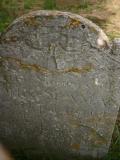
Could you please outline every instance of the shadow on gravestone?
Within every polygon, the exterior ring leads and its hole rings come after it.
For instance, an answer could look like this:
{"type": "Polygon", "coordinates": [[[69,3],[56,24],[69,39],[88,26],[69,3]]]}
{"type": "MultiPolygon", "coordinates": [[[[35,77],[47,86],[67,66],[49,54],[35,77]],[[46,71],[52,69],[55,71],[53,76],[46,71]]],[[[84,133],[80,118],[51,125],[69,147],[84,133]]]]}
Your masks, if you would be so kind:
{"type": "Polygon", "coordinates": [[[109,42],[108,38],[99,27],[88,20],[78,15],[65,12],[53,11],[36,11],[23,16],[14,21],[8,28],[5,33],[2,33],[0,40],[0,126],[0,141],[20,156],[24,155],[26,159],[56,159],[73,160],[82,156],[86,156],[94,158],[102,158],[108,151],[120,103],[119,93],[120,95],[120,71],[119,40],[114,40],[114,42],[109,42]]]}

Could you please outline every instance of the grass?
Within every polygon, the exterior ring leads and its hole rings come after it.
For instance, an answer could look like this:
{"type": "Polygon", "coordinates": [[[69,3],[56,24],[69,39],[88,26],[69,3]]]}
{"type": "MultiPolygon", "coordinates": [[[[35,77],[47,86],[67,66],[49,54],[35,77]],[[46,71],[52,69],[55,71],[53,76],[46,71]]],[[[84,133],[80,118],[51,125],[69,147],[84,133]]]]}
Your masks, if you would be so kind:
{"type": "MultiPolygon", "coordinates": [[[[120,37],[120,20],[119,22],[120,14],[120,1],[118,0],[96,0],[96,2],[92,3],[90,3],[94,0],[79,0],[81,1],[73,0],[58,0],[8,0],[0,0],[0,32],[3,32],[10,23],[16,18],[22,15],[23,14],[28,12],[32,10],[43,9],[47,9],[51,10],[56,9],[66,11],[70,11],[75,13],[80,14],[90,19],[97,24],[103,28],[103,29],[112,40],[116,37],[120,37]]],[[[120,122],[117,122],[115,128],[111,144],[111,146],[110,150],[108,154],[104,159],[105,160],[119,160],[120,158],[120,122]]]]}
{"type": "Polygon", "coordinates": [[[120,123],[116,124],[113,135],[112,142],[111,143],[111,147],[108,154],[103,160],[119,160],[120,158],[120,124],[118,124],[120,123]]]}
{"type": "Polygon", "coordinates": [[[0,0],[0,32],[4,31],[5,28],[9,25],[12,20],[13,22],[13,19],[17,17],[19,15],[18,10],[20,13],[20,8],[19,4],[17,0],[10,0],[12,1],[8,0],[0,0]]]}
{"type": "Polygon", "coordinates": [[[56,0],[44,0],[44,4],[43,9],[52,10],[56,8],[56,0]]]}
{"type": "Polygon", "coordinates": [[[10,15],[6,14],[8,13],[0,12],[0,23],[1,21],[0,26],[0,32],[3,32],[5,29],[11,22],[14,18],[8,16],[10,15]]]}
{"type": "Polygon", "coordinates": [[[34,5],[35,0],[25,0],[23,6],[24,6],[23,9],[28,10],[33,8],[33,3],[34,5]]]}

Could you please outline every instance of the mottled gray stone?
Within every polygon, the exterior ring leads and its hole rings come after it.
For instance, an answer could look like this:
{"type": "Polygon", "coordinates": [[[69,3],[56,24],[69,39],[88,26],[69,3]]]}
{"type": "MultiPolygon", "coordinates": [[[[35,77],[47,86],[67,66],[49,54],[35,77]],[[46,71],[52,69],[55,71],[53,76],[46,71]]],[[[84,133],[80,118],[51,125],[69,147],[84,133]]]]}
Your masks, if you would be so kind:
{"type": "Polygon", "coordinates": [[[88,20],[78,15],[64,12],[50,11],[37,11],[23,16],[14,21],[8,28],[5,33],[2,33],[0,41],[0,127],[0,140],[15,151],[24,150],[24,154],[30,157],[60,157],[63,159],[75,157],[79,157],[81,155],[96,157],[101,157],[107,154],[110,144],[111,138],[115,123],[120,103],[120,74],[118,42],[110,43],[107,37],[100,28],[88,20]]]}

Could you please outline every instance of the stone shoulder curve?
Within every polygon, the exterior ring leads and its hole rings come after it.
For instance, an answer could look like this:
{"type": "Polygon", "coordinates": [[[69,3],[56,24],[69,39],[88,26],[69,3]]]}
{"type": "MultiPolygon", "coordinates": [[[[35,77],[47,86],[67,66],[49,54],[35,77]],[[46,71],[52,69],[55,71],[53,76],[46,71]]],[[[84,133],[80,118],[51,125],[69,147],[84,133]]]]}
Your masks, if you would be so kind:
{"type": "Polygon", "coordinates": [[[103,38],[109,45],[109,40],[107,36],[101,28],[91,21],[86,18],[83,17],[77,14],[71,13],[70,12],[56,11],[43,10],[39,10],[37,11],[33,11],[29,13],[25,14],[22,16],[13,21],[13,23],[9,26],[8,27],[4,33],[2,34],[4,34],[9,30],[16,24],[26,19],[27,18],[32,17],[47,16],[54,16],[52,17],[61,16],[66,17],[77,20],[77,21],[82,23],[88,26],[93,29],[96,33],[98,33],[102,40],[103,38]]]}

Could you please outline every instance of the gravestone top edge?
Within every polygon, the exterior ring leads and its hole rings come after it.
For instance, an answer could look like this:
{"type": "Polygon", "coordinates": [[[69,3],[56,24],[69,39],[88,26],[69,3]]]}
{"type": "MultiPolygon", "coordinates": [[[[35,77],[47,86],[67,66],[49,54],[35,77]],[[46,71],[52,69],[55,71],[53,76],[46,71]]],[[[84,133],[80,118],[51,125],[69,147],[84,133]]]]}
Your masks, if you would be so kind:
{"type": "Polygon", "coordinates": [[[18,23],[19,23],[25,20],[30,18],[31,17],[33,18],[41,16],[50,17],[51,19],[57,17],[62,16],[68,18],[69,18],[74,21],[73,22],[71,21],[72,22],[69,27],[76,27],[81,23],[88,26],[91,30],[92,31],[98,34],[99,36],[98,44],[105,46],[103,44],[104,42],[108,45],[107,46],[111,47],[110,46],[111,43],[109,39],[102,29],[97,25],[90,20],[79,15],[74,13],[69,12],[59,11],[53,10],[55,11],[45,10],[39,10],[37,11],[33,11],[29,13],[25,14],[22,16],[14,20],[2,34],[0,34],[0,37],[4,36],[8,31],[12,29],[12,27],[18,23]],[[105,41],[103,42],[100,41],[105,41]]]}

